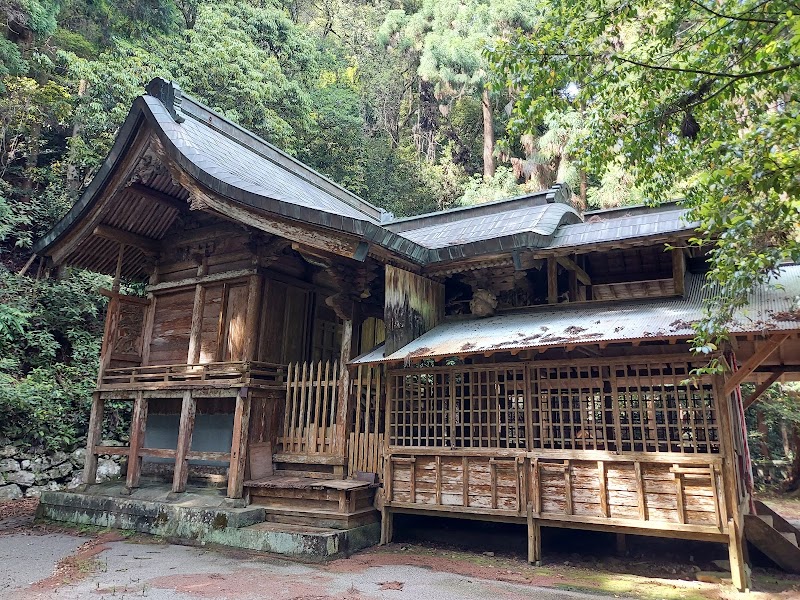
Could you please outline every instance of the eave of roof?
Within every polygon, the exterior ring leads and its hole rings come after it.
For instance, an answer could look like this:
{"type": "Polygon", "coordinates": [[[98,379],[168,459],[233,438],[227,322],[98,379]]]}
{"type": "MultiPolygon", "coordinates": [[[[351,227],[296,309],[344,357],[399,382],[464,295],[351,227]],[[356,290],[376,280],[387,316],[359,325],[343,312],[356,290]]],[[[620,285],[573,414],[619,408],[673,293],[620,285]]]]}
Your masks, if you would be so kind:
{"type": "MultiPolygon", "coordinates": [[[[705,300],[716,295],[717,289],[706,287],[703,275],[687,274],[686,295],[681,298],[617,301],[589,304],[536,307],[520,312],[503,314],[488,318],[447,322],[439,325],[387,357],[383,357],[383,347],[377,348],[353,360],[351,364],[409,361],[562,346],[664,339],[686,339],[694,336],[693,324],[702,318],[705,300]]],[[[783,267],[778,277],[754,292],[747,307],[737,312],[729,328],[732,333],[760,333],[766,331],[800,331],[800,311],[794,299],[800,295],[800,265],[783,267]]]]}

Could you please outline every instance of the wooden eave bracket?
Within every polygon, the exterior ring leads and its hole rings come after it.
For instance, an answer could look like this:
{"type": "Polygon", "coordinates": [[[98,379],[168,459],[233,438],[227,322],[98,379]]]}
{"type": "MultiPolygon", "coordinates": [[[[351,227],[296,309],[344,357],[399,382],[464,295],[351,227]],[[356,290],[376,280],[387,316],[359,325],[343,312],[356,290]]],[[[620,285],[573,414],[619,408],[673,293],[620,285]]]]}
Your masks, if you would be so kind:
{"type": "Polygon", "coordinates": [[[758,401],[770,386],[774,383],[783,375],[783,371],[777,371],[773,373],[754,390],[753,394],[748,397],[743,403],[743,407],[745,410],[758,401]]]}
{"type": "Polygon", "coordinates": [[[728,396],[757,369],[790,335],[790,333],[777,333],[769,337],[763,345],[725,382],[724,393],[728,396]]]}
{"type": "Polygon", "coordinates": [[[591,279],[587,272],[574,261],[568,257],[564,256],[560,256],[555,259],[559,264],[567,270],[575,272],[578,280],[581,284],[588,286],[592,285],[591,283],[591,279]]]}

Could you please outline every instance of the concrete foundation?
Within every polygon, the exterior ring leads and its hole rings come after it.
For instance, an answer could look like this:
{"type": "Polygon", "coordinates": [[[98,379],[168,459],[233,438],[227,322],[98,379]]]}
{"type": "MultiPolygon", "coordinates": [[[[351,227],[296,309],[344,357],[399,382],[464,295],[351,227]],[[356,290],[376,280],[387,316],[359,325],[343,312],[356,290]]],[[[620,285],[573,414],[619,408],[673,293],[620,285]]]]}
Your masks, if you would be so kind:
{"type": "Polygon", "coordinates": [[[82,492],[47,492],[42,495],[37,517],[57,521],[135,531],[163,537],[172,542],[194,545],[214,544],[279,554],[314,561],[343,556],[378,543],[380,535],[379,523],[372,523],[351,529],[341,530],[280,523],[265,522],[265,509],[256,507],[232,507],[221,491],[210,488],[194,488],[182,494],[172,494],[166,485],[150,485],[135,489],[128,496],[124,485],[118,483],[97,484],[82,492]]]}

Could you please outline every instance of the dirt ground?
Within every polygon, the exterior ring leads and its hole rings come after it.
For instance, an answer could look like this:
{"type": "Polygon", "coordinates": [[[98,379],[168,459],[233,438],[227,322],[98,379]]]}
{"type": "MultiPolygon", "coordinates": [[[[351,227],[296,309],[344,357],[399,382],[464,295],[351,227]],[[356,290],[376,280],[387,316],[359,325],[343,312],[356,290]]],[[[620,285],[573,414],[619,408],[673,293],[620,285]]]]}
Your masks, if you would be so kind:
{"type": "MultiPolygon", "coordinates": [[[[37,503],[29,500],[0,504],[0,557],[5,563],[8,581],[0,581],[0,598],[110,598],[133,594],[150,598],[274,598],[280,600],[365,600],[370,598],[464,600],[489,597],[586,600],[600,596],[652,599],[720,600],[744,597],[727,584],[697,582],[696,572],[714,569],[710,561],[725,555],[709,551],[710,545],[630,537],[627,552],[619,555],[606,538],[597,536],[577,545],[558,529],[545,546],[545,564],[541,567],[530,566],[505,531],[432,531],[429,523],[406,522],[408,534],[398,542],[321,565],[302,564],[262,554],[228,550],[173,546],[150,536],[130,535],[115,531],[31,523],[37,503]]],[[[800,577],[758,566],[753,569],[753,591],[747,598],[800,599],[800,577]]],[[[782,511],[800,516],[800,501],[789,501],[782,511]]]]}

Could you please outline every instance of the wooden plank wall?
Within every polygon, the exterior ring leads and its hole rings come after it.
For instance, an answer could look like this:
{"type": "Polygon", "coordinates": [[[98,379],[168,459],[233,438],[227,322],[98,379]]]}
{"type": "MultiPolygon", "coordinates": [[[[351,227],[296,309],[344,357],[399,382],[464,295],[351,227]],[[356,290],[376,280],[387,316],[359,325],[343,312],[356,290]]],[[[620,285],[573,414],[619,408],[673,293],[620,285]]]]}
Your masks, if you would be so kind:
{"type": "Polygon", "coordinates": [[[435,326],[444,318],[444,285],[391,265],[385,265],[385,306],[384,320],[386,328],[386,354],[388,355],[407,344],[435,326]]]}
{"type": "Polygon", "coordinates": [[[182,364],[186,363],[189,344],[189,337],[195,292],[193,288],[155,296],[155,311],[150,346],[148,364],[155,365],[182,364]]]}
{"type": "Polygon", "coordinates": [[[544,457],[531,453],[493,453],[485,451],[392,451],[386,463],[386,502],[390,506],[524,518],[528,502],[532,504],[534,517],[544,520],[656,528],[668,528],[697,533],[722,533],[724,529],[725,502],[722,493],[721,459],[717,457],[676,457],[673,463],[646,456],[629,458],[613,456],[583,459],[544,457]]]}

